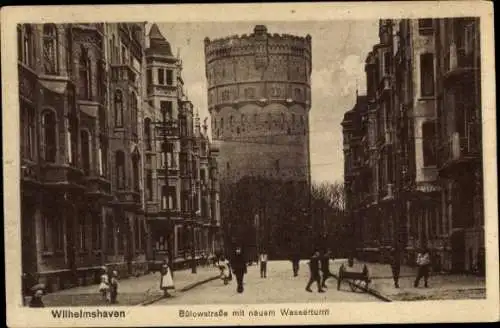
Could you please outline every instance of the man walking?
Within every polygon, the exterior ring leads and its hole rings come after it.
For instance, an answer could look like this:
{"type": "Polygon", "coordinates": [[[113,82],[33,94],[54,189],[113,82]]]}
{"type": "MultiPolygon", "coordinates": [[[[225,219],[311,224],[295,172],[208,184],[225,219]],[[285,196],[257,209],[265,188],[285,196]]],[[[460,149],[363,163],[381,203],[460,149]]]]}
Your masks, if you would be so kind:
{"type": "Polygon", "coordinates": [[[316,250],[315,250],[309,262],[310,272],[310,278],[306,287],[306,291],[311,292],[312,292],[311,288],[310,288],[314,281],[315,282],[316,282],[318,290],[319,293],[323,293],[325,291],[321,288],[320,277],[319,268],[319,264],[320,258],[319,260],[320,253],[316,250]]]}
{"type": "Polygon", "coordinates": [[[331,255],[331,251],[332,250],[328,249],[327,250],[321,258],[321,264],[322,278],[322,282],[321,284],[322,288],[326,288],[326,281],[328,278],[333,276],[330,271],[329,267],[331,255]]]}
{"type": "Polygon", "coordinates": [[[401,264],[399,251],[397,249],[393,248],[391,252],[391,269],[393,277],[394,282],[394,286],[395,288],[399,288],[399,282],[400,270],[401,264]]]}
{"type": "Polygon", "coordinates": [[[243,280],[244,276],[247,272],[247,268],[246,263],[241,247],[238,246],[235,250],[235,252],[231,261],[231,266],[234,274],[235,274],[237,282],[237,292],[241,294],[244,290],[243,285],[243,280]]]}
{"type": "Polygon", "coordinates": [[[264,250],[262,250],[260,256],[259,255],[260,267],[260,272],[261,278],[266,278],[267,276],[267,263],[268,257],[267,253],[264,248],[264,250]]]}
{"type": "Polygon", "coordinates": [[[430,255],[428,249],[425,247],[422,251],[417,254],[417,259],[416,261],[418,268],[417,276],[415,280],[414,285],[415,288],[419,286],[420,279],[424,277],[424,285],[427,289],[428,285],[428,280],[430,268],[430,255]]]}

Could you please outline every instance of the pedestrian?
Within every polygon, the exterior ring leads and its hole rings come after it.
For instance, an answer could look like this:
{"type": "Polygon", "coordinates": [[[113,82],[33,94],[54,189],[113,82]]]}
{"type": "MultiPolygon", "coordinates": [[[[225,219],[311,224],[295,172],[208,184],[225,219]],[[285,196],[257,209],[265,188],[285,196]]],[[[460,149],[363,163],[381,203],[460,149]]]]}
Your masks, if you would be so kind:
{"type": "Polygon", "coordinates": [[[176,288],[174,286],[171,270],[169,266],[168,259],[165,259],[161,267],[160,274],[161,272],[160,289],[163,290],[163,294],[164,292],[164,297],[169,297],[171,296],[168,291],[168,290],[176,288]]]}
{"type": "Polygon", "coordinates": [[[419,286],[420,279],[423,278],[424,280],[424,285],[427,289],[428,285],[428,281],[430,268],[430,254],[427,248],[425,246],[417,255],[416,263],[418,267],[417,277],[416,278],[414,282],[414,286],[415,288],[419,286]]]}
{"type": "Polygon", "coordinates": [[[331,250],[329,249],[328,248],[321,258],[321,264],[322,278],[322,282],[321,284],[322,288],[327,288],[326,284],[326,280],[330,277],[333,277],[329,267],[331,255],[331,250]]]}
{"type": "Polygon", "coordinates": [[[34,293],[30,300],[29,307],[36,308],[44,307],[44,304],[42,298],[43,294],[43,290],[41,289],[37,289],[34,293]]]}
{"type": "Polygon", "coordinates": [[[247,272],[247,268],[245,259],[241,247],[237,246],[239,247],[236,247],[235,252],[232,259],[231,260],[231,264],[232,270],[236,277],[237,283],[237,292],[242,294],[244,290],[243,286],[243,282],[244,276],[247,272]]]}
{"type": "Polygon", "coordinates": [[[312,292],[311,288],[310,288],[314,281],[315,282],[316,282],[318,290],[319,293],[323,293],[324,291],[321,287],[320,279],[319,266],[320,256],[319,251],[315,250],[309,262],[310,272],[310,278],[306,287],[306,291],[311,292],[312,292]]]}
{"type": "Polygon", "coordinates": [[[394,282],[394,286],[395,288],[399,288],[399,282],[400,270],[401,264],[399,251],[397,249],[393,248],[391,252],[391,269],[394,282]]]}
{"type": "Polygon", "coordinates": [[[109,293],[110,291],[110,281],[107,269],[104,265],[102,268],[101,266],[101,272],[100,279],[99,292],[103,301],[110,301],[109,293]]]}
{"type": "Polygon", "coordinates": [[[229,265],[229,261],[223,256],[221,256],[219,261],[217,265],[220,271],[220,276],[225,286],[226,285],[227,285],[232,278],[231,270],[229,265]]]}
{"type": "Polygon", "coordinates": [[[119,302],[117,302],[118,292],[118,272],[116,271],[112,271],[110,282],[110,302],[111,304],[115,304],[119,302]]]}
{"type": "Polygon", "coordinates": [[[268,256],[266,250],[262,250],[260,256],[259,255],[260,265],[260,272],[261,278],[266,278],[267,276],[267,266],[268,256]]]}
{"type": "Polygon", "coordinates": [[[296,250],[292,255],[291,258],[293,273],[294,277],[297,277],[298,275],[300,258],[299,254],[296,250]]]}

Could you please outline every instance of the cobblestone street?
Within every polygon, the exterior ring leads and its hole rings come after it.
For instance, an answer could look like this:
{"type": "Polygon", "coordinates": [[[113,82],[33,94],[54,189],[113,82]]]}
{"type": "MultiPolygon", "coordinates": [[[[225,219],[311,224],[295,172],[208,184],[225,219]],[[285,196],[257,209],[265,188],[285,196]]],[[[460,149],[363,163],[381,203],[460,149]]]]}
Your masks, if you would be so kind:
{"type": "Polygon", "coordinates": [[[269,261],[268,266],[267,278],[260,278],[259,266],[253,265],[248,267],[248,272],[244,280],[244,293],[240,294],[236,293],[236,282],[234,278],[226,287],[220,279],[216,280],[198,287],[189,292],[179,294],[175,297],[162,300],[152,305],[207,304],[245,304],[268,303],[292,303],[299,302],[303,303],[342,302],[379,302],[378,299],[366,293],[352,292],[347,285],[343,285],[339,292],[336,288],[336,278],[331,278],[327,282],[328,288],[325,293],[317,293],[315,284],[312,286],[313,294],[304,290],[309,277],[309,270],[306,259],[300,262],[300,268],[298,277],[293,277],[291,261],[269,261]]]}

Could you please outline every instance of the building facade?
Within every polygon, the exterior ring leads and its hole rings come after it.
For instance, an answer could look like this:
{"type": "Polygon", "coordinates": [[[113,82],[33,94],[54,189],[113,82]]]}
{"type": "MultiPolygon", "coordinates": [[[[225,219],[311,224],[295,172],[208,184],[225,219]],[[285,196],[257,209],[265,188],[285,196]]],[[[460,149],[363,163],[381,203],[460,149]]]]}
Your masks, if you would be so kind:
{"type": "Polygon", "coordinates": [[[146,271],[144,248],[144,219],[141,206],[140,193],[141,148],[137,136],[137,125],[140,115],[141,83],[131,78],[140,76],[142,70],[143,24],[50,24],[36,25],[26,24],[18,26],[18,46],[19,92],[21,127],[21,220],[23,273],[35,276],[52,290],[93,282],[100,265],[108,264],[125,276],[146,271]],[[121,57],[107,46],[122,47],[121,57]]]}
{"type": "Polygon", "coordinates": [[[146,50],[147,115],[144,119],[144,137],[146,150],[145,165],[145,186],[146,212],[151,236],[150,255],[154,263],[162,262],[167,255],[174,264],[183,265],[194,256],[200,257],[201,253],[212,254],[216,251],[215,235],[220,225],[218,201],[217,170],[216,161],[217,149],[210,146],[207,132],[208,126],[201,127],[199,119],[191,102],[186,96],[182,76],[182,62],[178,56],[174,56],[169,43],[162,34],[158,26],[153,24],[149,33],[149,46],[146,50]]]}
{"type": "MultiPolygon", "coordinates": [[[[46,284],[49,291],[98,282],[102,264],[120,272],[120,277],[143,274],[149,270],[148,262],[154,261],[153,245],[158,245],[157,227],[150,225],[156,199],[159,210],[169,204],[180,210],[182,183],[179,174],[172,174],[172,186],[179,186],[167,202],[164,180],[166,163],[179,171],[179,159],[168,152],[161,152],[152,129],[167,130],[156,105],[161,106],[164,100],[172,101],[172,115],[186,116],[179,130],[185,132],[184,138],[191,142],[185,150],[196,160],[183,165],[186,172],[195,170],[205,181],[192,179],[191,191],[198,187],[193,203],[199,207],[181,207],[191,210],[189,218],[198,217],[192,225],[198,230],[193,236],[196,254],[213,251],[220,219],[218,200],[218,166],[216,161],[217,149],[210,144],[205,127],[193,126],[192,104],[179,95],[183,87],[174,87],[172,97],[149,92],[157,84],[149,83],[146,68],[151,66],[146,46],[146,25],[141,23],[95,23],[91,24],[23,24],[17,26],[20,123],[22,268],[26,283],[36,281],[46,284]],[[178,103],[182,105],[182,110],[177,112],[178,103]]],[[[178,255],[186,239],[176,225],[173,244],[178,255]]],[[[182,134],[176,133],[173,144],[182,157],[182,134]]],[[[184,222],[187,215],[175,217],[184,222]]]]}
{"type": "Polygon", "coordinates": [[[434,269],[449,271],[479,271],[484,262],[484,248],[481,151],[479,45],[478,19],[455,19],[381,20],[379,26],[380,41],[367,56],[365,68],[367,75],[367,105],[359,96],[354,109],[346,113],[342,124],[344,131],[345,177],[348,209],[356,228],[358,253],[360,257],[381,261],[388,260],[388,249],[398,248],[406,263],[413,264],[416,250],[425,246],[431,248],[434,269]],[[367,180],[369,187],[363,187],[367,180]]]}

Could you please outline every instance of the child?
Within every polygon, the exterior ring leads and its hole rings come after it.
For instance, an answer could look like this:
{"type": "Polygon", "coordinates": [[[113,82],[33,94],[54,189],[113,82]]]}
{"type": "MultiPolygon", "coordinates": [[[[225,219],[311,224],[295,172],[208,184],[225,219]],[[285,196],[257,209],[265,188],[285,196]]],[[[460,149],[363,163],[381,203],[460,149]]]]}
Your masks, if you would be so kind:
{"type": "Polygon", "coordinates": [[[29,306],[30,307],[44,307],[44,304],[42,300],[43,292],[43,290],[39,289],[37,290],[36,290],[30,301],[29,306]]]}
{"type": "Polygon", "coordinates": [[[222,255],[220,259],[218,262],[218,266],[220,270],[220,276],[223,281],[224,285],[227,285],[228,283],[231,279],[231,271],[229,267],[229,261],[223,256],[222,255]]]}
{"type": "Polygon", "coordinates": [[[117,303],[118,287],[118,275],[117,271],[113,271],[112,274],[110,282],[110,302],[113,304],[117,303]]]}
{"type": "Polygon", "coordinates": [[[106,271],[107,271],[105,267],[102,268],[102,273],[100,277],[100,280],[99,291],[104,301],[110,301],[109,294],[110,288],[109,277],[106,271]]]}
{"type": "Polygon", "coordinates": [[[160,287],[163,291],[164,293],[164,297],[169,297],[171,296],[168,291],[170,289],[175,289],[171,272],[167,260],[165,260],[161,268],[161,276],[160,287]]]}

